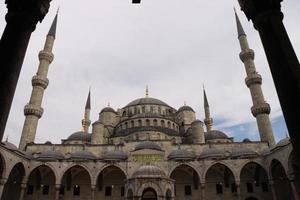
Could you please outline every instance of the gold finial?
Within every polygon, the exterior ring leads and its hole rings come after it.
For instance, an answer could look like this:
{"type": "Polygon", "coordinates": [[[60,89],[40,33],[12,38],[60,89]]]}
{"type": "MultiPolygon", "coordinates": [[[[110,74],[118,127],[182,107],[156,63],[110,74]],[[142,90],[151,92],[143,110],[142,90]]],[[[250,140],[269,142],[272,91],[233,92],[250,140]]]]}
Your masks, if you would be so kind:
{"type": "Polygon", "coordinates": [[[146,95],[145,95],[147,99],[149,96],[149,89],[147,84],[146,86],[146,95]]]}

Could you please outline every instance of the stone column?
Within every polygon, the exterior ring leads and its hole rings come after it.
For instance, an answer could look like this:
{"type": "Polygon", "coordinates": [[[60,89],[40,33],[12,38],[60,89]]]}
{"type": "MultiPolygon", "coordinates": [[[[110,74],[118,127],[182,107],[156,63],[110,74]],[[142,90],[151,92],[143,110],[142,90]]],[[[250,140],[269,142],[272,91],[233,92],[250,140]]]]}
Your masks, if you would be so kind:
{"type": "Polygon", "coordinates": [[[91,185],[91,200],[95,200],[95,197],[96,185],[91,185]]]}
{"type": "Polygon", "coordinates": [[[294,181],[295,180],[290,180],[290,183],[293,195],[294,199],[295,200],[300,200],[298,193],[296,189],[296,187],[294,181]]]}
{"type": "Polygon", "coordinates": [[[272,194],[273,200],[277,200],[277,198],[274,186],[274,181],[273,180],[269,180],[269,187],[271,188],[271,192],[272,194]]]}
{"type": "Polygon", "coordinates": [[[48,11],[50,4],[50,0],[32,0],[24,1],[6,0],[5,2],[7,5],[8,11],[5,18],[7,23],[4,31],[0,41],[0,92],[1,90],[0,99],[0,140],[2,140],[7,120],[10,110],[16,87],[23,62],[29,41],[32,33],[35,29],[37,22],[39,21],[41,22],[48,11]]]}
{"type": "Polygon", "coordinates": [[[237,195],[237,199],[240,200],[241,200],[241,193],[240,182],[236,182],[237,195]]]}
{"type": "Polygon", "coordinates": [[[59,194],[60,196],[59,192],[60,193],[61,184],[56,184],[55,187],[55,200],[59,200],[59,194]]]}
{"type": "Polygon", "coordinates": [[[205,192],[206,184],[205,183],[201,183],[201,200],[205,200],[206,199],[205,196],[205,192]]]}
{"type": "Polygon", "coordinates": [[[24,198],[24,196],[27,185],[26,183],[21,183],[21,189],[20,196],[19,200],[23,200],[24,198]]]}
{"type": "Polygon", "coordinates": [[[0,179],[0,200],[2,197],[3,191],[5,184],[7,180],[5,179],[0,179]]]}
{"type": "Polygon", "coordinates": [[[281,2],[284,0],[238,0],[242,10],[243,10],[249,20],[252,20],[254,27],[258,30],[268,61],[275,85],[286,122],[295,152],[300,161],[300,145],[296,145],[300,143],[300,124],[298,118],[294,116],[300,116],[300,66],[299,62],[289,38],[283,23],[283,14],[281,11],[281,2]]]}

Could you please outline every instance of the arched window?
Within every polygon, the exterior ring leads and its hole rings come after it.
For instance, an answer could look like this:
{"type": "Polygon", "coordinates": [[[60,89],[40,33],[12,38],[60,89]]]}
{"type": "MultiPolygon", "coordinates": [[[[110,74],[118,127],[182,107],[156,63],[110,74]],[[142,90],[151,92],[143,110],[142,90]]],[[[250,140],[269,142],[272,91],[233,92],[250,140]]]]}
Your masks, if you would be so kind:
{"type": "Polygon", "coordinates": [[[161,114],[161,107],[158,107],[158,113],[161,114]]]}
{"type": "Polygon", "coordinates": [[[128,122],[125,122],[125,129],[129,128],[128,127],[128,122]]]}
{"type": "Polygon", "coordinates": [[[138,124],[141,128],[142,124],[142,121],[140,120],[138,120],[138,124]]]}
{"type": "Polygon", "coordinates": [[[158,126],[158,122],[155,118],[153,121],[154,126],[158,126]]]}
{"type": "Polygon", "coordinates": [[[144,105],[142,108],[142,113],[145,113],[146,111],[146,109],[144,105]]]}
{"type": "Polygon", "coordinates": [[[161,120],[161,126],[164,127],[165,127],[165,121],[163,120],[161,120]]]}
{"type": "Polygon", "coordinates": [[[150,108],[150,112],[153,113],[154,111],[154,107],[152,105],[150,108]]]}
{"type": "Polygon", "coordinates": [[[175,129],[175,124],[174,123],[172,124],[174,131],[175,129]]]}
{"type": "Polygon", "coordinates": [[[131,128],[134,128],[134,121],[131,121],[131,128]]]}
{"type": "Polygon", "coordinates": [[[123,111],[123,112],[122,116],[125,117],[126,115],[126,111],[123,111]]]}
{"type": "Polygon", "coordinates": [[[136,107],[134,107],[134,114],[138,114],[138,111],[136,107]]]}
{"type": "Polygon", "coordinates": [[[168,128],[171,128],[171,123],[170,122],[166,123],[168,124],[168,128]]]}
{"type": "Polygon", "coordinates": [[[150,126],[150,120],[148,119],[146,119],[146,126],[150,126]]]}

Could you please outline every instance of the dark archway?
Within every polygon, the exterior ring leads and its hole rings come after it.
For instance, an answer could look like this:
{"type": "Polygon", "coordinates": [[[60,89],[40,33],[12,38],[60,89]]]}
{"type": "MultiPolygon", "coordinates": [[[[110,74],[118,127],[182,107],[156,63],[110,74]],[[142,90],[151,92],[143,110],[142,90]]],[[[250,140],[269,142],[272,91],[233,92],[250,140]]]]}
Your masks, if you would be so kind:
{"type": "Polygon", "coordinates": [[[168,189],[166,193],[166,200],[171,200],[172,198],[172,194],[171,190],[168,189]]]}
{"type": "Polygon", "coordinates": [[[25,174],[25,169],[22,163],[17,163],[12,169],[10,173],[7,181],[4,187],[2,196],[1,200],[19,200],[21,191],[21,186],[23,178],[25,174]]]}
{"type": "Polygon", "coordinates": [[[187,196],[194,197],[198,197],[201,195],[200,184],[200,180],[197,172],[192,167],[182,164],[184,165],[180,165],[173,170],[170,176],[171,179],[175,180],[175,200],[181,200],[187,197],[187,196]]]}
{"type": "Polygon", "coordinates": [[[232,172],[228,167],[222,164],[217,163],[209,168],[205,176],[205,181],[206,185],[205,190],[206,193],[211,194],[211,199],[237,199],[237,195],[236,194],[237,190],[233,173],[232,172]]]}
{"type": "Polygon", "coordinates": [[[60,198],[61,200],[68,199],[79,199],[79,197],[83,197],[86,199],[90,199],[91,197],[91,179],[90,175],[87,170],[83,167],[78,165],[76,165],[67,170],[64,174],[62,179],[60,193],[60,198]]]}
{"type": "Polygon", "coordinates": [[[143,192],[142,196],[142,200],[157,200],[157,195],[156,191],[152,188],[146,188],[143,192]]]}
{"type": "Polygon", "coordinates": [[[54,199],[55,197],[55,175],[51,168],[45,165],[41,165],[33,170],[30,174],[28,181],[27,186],[26,192],[24,196],[24,200],[40,199],[41,198],[50,199],[54,199]]]}
{"type": "MultiPolygon", "coordinates": [[[[269,184],[268,177],[266,170],[260,165],[254,162],[250,162],[243,167],[241,171],[240,178],[240,185],[241,195],[245,197],[252,193],[255,194],[259,195],[262,199],[269,200],[267,199],[272,199],[271,194],[271,188],[269,188],[269,184]]],[[[255,197],[251,197],[249,198],[253,198],[255,197]]]]}
{"type": "Polygon", "coordinates": [[[127,193],[127,195],[126,199],[129,200],[133,200],[134,196],[133,198],[133,192],[130,188],[127,193]]]}
{"type": "Polygon", "coordinates": [[[104,169],[100,173],[97,178],[97,183],[96,198],[94,199],[106,199],[104,198],[120,199],[124,198],[125,194],[125,186],[126,174],[119,168],[115,166],[109,166],[104,169]]]}
{"type": "Polygon", "coordinates": [[[284,168],[281,163],[277,160],[273,160],[271,164],[271,172],[272,178],[274,182],[274,189],[276,194],[277,200],[288,200],[286,199],[292,200],[294,199],[292,193],[292,192],[289,181],[284,168]]]}

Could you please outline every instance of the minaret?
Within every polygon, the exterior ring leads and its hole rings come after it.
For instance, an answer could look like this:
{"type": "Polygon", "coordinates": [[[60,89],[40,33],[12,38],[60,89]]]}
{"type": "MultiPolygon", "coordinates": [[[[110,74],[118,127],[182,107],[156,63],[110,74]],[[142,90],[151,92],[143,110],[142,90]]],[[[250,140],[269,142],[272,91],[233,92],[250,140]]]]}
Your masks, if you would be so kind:
{"type": "Polygon", "coordinates": [[[91,94],[89,90],[88,97],[86,103],[84,115],[84,119],[82,119],[82,124],[83,130],[86,134],[87,133],[89,132],[89,128],[91,123],[90,116],[91,105],[90,94],[91,94]]]}
{"type": "Polygon", "coordinates": [[[149,96],[149,90],[148,85],[146,85],[145,96],[147,99],[149,96]]]}
{"type": "Polygon", "coordinates": [[[204,123],[205,123],[207,131],[208,132],[212,130],[213,120],[211,117],[210,112],[210,110],[206,94],[205,90],[203,87],[204,98],[204,102],[205,118],[204,123]]]}
{"type": "Polygon", "coordinates": [[[38,123],[38,121],[42,116],[43,113],[42,102],[44,91],[47,87],[49,82],[47,78],[48,71],[50,63],[53,61],[54,57],[52,51],[56,34],[57,18],[57,14],[56,14],[48,34],[46,38],[46,42],[45,43],[44,48],[39,54],[39,61],[40,61],[37,73],[32,79],[32,85],[33,87],[31,97],[29,102],[24,108],[25,120],[23,128],[20,142],[19,149],[24,150],[27,143],[34,142],[38,123]]]}
{"type": "Polygon", "coordinates": [[[255,54],[253,50],[249,48],[247,37],[242,26],[238,16],[236,12],[235,13],[238,33],[238,37],[240,44],[241,49],[240,58],[244,64],[246,70],[247,76],[245,82],[250,91],[252,99],[253,105],[251,109],[253,116],[256,118],[260,135],[261,141],[264,142],[268,142],[269,146],[271,147],[275,145],[275,141],[269,116],[271,109],[269,104],[265,101],[261,87],[262,81],[262,77],[257,72],[255,66],[254,60],[255,54]]]}

